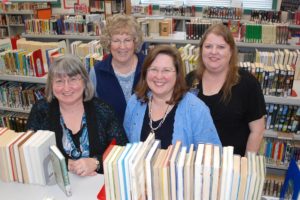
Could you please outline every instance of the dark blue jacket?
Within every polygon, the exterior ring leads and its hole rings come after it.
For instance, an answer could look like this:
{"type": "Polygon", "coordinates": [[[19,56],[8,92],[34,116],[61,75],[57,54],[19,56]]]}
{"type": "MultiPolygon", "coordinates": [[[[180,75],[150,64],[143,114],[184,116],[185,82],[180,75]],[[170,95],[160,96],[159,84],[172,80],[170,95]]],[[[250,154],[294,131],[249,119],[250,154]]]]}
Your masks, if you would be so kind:
{"type": "MultiPolygon", "coordinates": [[[[96,92],[96,96],[112,106],[113,107],[120,122],[123,123],[124,116],[127,103],[126,102],[124,94],[117,78],[114,72],[112,65],[112,55],[110,54],[106,59],[96,64],[90,73],[90,77],[95,86],[96,92]]],[[[142,65],[145,57],[145,55],[141,53],[137,54],[138,59],[138,63],[137,63],[132,92],[133,93],[137,83],[138,83],[141,72],[142,65]]]]}

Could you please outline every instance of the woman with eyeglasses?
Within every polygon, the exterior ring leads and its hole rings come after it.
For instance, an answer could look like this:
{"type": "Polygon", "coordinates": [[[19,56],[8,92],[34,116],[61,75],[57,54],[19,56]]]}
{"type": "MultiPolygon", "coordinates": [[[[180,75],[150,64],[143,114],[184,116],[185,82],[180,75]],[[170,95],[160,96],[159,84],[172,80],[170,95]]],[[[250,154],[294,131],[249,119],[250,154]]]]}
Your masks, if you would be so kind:
{"type": "Polygon", "coordinates": [[[165,45],[154,47],[146,57],[142,68],[141,77],[136,89],[135,93],[130,99],[126,109],[124,121],[124,127],[128,138],[130,142],[144,141],[151,131],[155,134],[155,138],[161,140],[161,148],[167,148],[170,144],[174,144],[177,140],[181,140],[183,146],[190,146],[190,144],[209,143],[221,145],[217,132],[212,120],[208,107],[199,99],[194,95],[188,92],[184,78],[183,67],[181,56],[176,48],[165,45]]]}
{"type": "Polygon", "coordinates": [[[94,90],[87,72],[82,63],[77,57],[70,55],[65,55],[54,60],[49,70],[45,93],[45,99],[40,100],[32,107],[27,124],[27,128],[35,131],[40,130],[49,130],[55,132],[56,140],[56,144],[65,157],[70,171],[80,176],[85,176],[94,175],[97,173],[103,173],[102,159],[102,155],[104,151],[114,138],[118,144],[125,145],[128,141],[126,135],[122,126],[117,119],[114,112],[111,107],[98,98],[94,97],[94,90]]]}
{"type": "Polygon", "coordinates": [[[112,106],[116,112],[117,116],[121,123],[123,122],[124,115],[128,99],[130,98],[139,79],[142,64],[144,60],[144,56],[142,53],[138,53],[141,47],[143,34],[138,23],[134,17],[120,14],[116,14],[107,20],[106,26],[100,40],[103,48],[110,51],[110,55],[102,61],[96,64],[90,72],[90,77],[95,87],[96,95],[112,106]]]}

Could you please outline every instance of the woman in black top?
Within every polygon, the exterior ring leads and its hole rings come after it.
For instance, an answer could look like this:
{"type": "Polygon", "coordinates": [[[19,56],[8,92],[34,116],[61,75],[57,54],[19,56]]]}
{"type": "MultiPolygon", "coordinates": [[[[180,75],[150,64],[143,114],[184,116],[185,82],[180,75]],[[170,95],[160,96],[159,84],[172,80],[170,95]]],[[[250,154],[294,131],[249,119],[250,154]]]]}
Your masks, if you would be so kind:
{"type": "Polygon", "coordinates": [[[200,52],[199,67],[197,71],[197,75],[199,82],[198,87],[198,97],[206,103],[210,110],[221,141],[223,146],[234,146],[234,153],[239,154],[243,156],[247,151],[258,152],[262,140],[265,125],[265,121],[264,117],[266,113],[264,98],[259,84],[255,77],[247,72],[240,70],[237,65],[237,49],[233,38],[228,28],[221,24],[217,24],[210,27],[204,34],[200,43],[200,52]]]}

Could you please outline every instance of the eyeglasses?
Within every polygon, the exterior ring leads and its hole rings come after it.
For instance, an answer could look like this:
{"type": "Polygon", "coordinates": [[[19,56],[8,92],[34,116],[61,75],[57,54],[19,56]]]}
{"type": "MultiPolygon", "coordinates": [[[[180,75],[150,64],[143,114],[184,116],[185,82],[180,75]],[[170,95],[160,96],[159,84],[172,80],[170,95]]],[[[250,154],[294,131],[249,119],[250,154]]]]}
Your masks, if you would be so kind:
{"type": "Polygon", "coordinates": [[[76,76],[68,78],[62,79],[64,78],[58,78],[54,79],[53,84],[54,82],[54,85],[58,87],[62,87],[65,86],[66,83],[68,83],[68,85],[72,87],[77,86],[82,78],[81,77],[77,77],[76,76]]]}
{"type": "Polygon", "coordinates": [[[122,45],[123,44],[124,46],[128,46],[132,45],[132,44],[134,40],[135,39],[129,38],[128,38],[124,40],[123,41],[118,39],[112,40],[111,41],[111,45],[116,46],[114,47],[118,47],[122,45]]]}
{"type": "Polygon", "coordinates": [[[149,71],[147,72],[153,75],[158,75],[158,74],[160,71],[162,75],[167,76],[176,71],[174,68],[164,68],[161,70],[158,69],[154,67],[149,68],[147,71],[149,71]]]}

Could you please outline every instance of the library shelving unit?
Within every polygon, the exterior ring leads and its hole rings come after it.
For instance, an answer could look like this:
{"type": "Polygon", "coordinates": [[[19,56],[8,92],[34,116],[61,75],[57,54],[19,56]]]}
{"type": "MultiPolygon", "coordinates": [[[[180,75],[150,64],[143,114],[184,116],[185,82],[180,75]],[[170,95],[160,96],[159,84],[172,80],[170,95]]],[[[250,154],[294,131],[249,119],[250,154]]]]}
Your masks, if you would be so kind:
{"type": "Polygon", "coordinates": [[[24,38],[29,39],[27,40],[43,41],[47,42],[48,41],[54,41],[56,42],[61,40],[65,40],[67,48],[69,48],[69,53],[70,51],[70,44],[74,41],[79,40],[90,41],[95,40],[99,40],[100,36],[81,35],[77,34],[78,35],[53,35],[47,34],[49,35],[35,34],[27,34],[23,33],[21,36],[24,38]]]}
{"type": "Polygon", "coordinates": [[[5,18],[6,24],[0,25],[0,27],[4,27],[7,28],[7,32],[9,37],[12,36],[23,33],[25,30],[24,20],[27,19],[32,19],[34,15],[34,12],[31,10],[20,10],[16,11],[2,11],[0,12],[0,16],[3,18],[5,18]],[[19,17],[22,19],[21,21],[17,20],[19,22],[15,22],[11,20],[13,16],[14,17],[16,18],[19,17]]]}
{"type": "MultiPolygon", "coordinates": [[[[48,76],[40,77],[26,76],[16,75],[12,75],[0,74],[0,80],[5,81],[23,82],[29,83],[44,84],[46,83],[47,77],[48,76]]],[[[30,111],[30,109],[19,108],[9,107],[0,106],[0,111],[10,111],[20,113],[29,113],[30,111]]]]}

